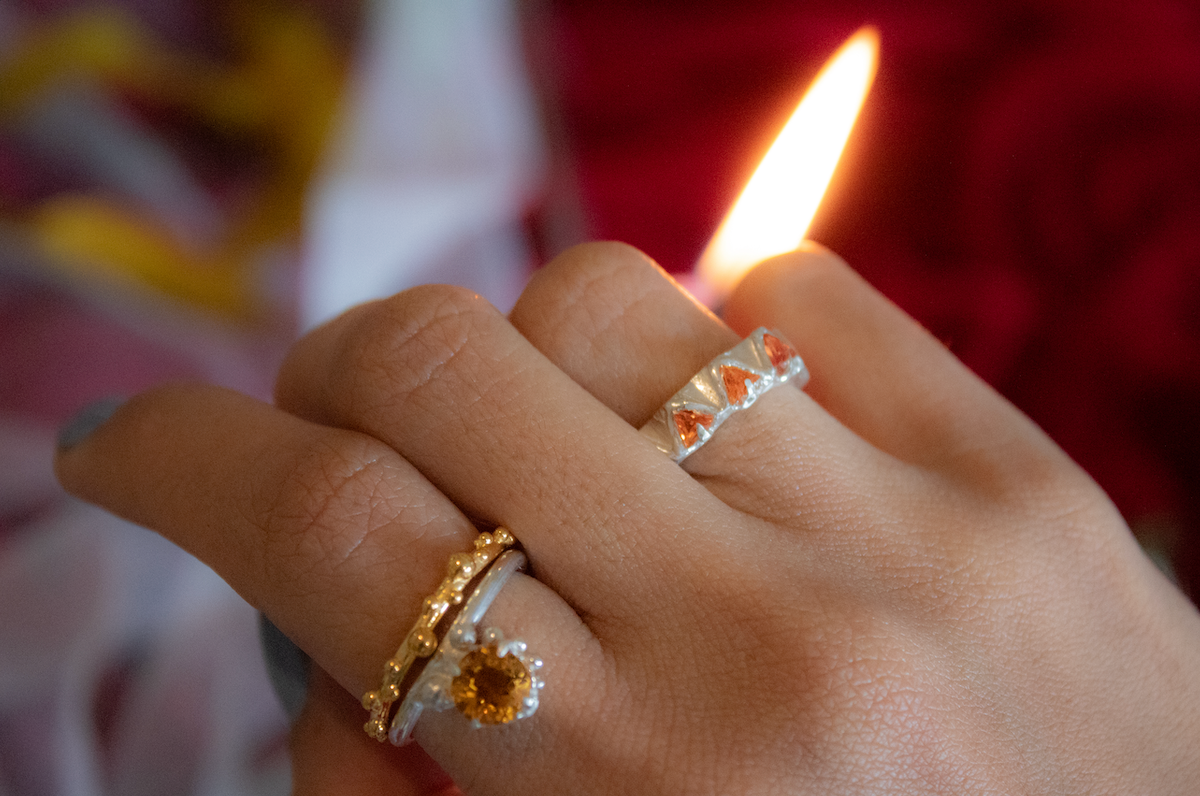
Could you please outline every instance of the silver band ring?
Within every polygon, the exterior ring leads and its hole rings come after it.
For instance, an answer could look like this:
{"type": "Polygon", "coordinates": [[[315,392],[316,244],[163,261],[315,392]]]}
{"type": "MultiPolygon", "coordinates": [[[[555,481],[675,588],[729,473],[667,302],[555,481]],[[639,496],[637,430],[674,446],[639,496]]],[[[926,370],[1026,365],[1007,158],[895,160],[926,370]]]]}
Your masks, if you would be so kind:
{"type": "Polygon", "coordinates": [[[677,464],[701,447],[730,415],[753,404],[760,396],[777,385],[790,381],[802,388],[808,381],[809,373],[800,356],[779,332],[760,327],[728,351],[715,358],[695,375],[639,430],[677,464]]]}
{"type": "Polygon", "coordinates": [[[531,715],[537,710],[539,693],[544,683],[540,675],[543,662],[529,654],[525,642],[518,639],[505,639],[501,631],[491,627],[477,634],[477,628],[494,600],[510,577],[526,564],[526,556],[519,551],[510,550],[503,553],[487,571],[450,627],[435,653],[405,696],[391,723],[388,739],[398,747],[411,740],[412,732],[425,709],[440,711],[456,708],[476,726],[505,724],[531,715]]]}

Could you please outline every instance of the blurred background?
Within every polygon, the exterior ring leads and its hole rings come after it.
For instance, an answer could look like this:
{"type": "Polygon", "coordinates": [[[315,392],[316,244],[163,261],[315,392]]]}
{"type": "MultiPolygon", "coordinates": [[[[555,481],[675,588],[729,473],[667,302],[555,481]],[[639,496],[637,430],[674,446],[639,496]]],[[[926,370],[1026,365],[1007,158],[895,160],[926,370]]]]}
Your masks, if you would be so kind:
{"type": "Polygon", "coordinates": [[[676,274],[687,272],[821,63],[861,24],[873,23],[883,36],[879,74],[810,236],[839,253],[1038,423],[1106,488],[1147,550],[1194,597],[1200,568],[1200,7],[1180,0],[846,2],[561,0],[230,0],[0,1],[0,794],[273,794],[288,792],[284,715],[269,688],[258,648],[254,613],[213,573],[155,536],[64,497],[49,471],[55,430],[83,404],[171,379],[207,379],[268,399],[275,366],[297,334],[352,304],[427,281],[462,283],[507,309],[532,270],[572,243],[599,238],[631,242],[676,274]]]}

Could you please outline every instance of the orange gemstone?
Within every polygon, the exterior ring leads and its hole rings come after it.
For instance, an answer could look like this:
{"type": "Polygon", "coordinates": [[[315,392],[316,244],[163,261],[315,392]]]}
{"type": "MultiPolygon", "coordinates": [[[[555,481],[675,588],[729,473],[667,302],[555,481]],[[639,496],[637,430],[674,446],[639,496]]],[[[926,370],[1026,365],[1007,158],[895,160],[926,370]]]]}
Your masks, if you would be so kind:
{"type": "Polygon", "coordinates": [[[691,447],[698,439],[698,426],[702,426],[707,429],[711,428],[714,419],[714,415],[694,410],[683,409],[674,413],[674,422],[685,445],[691,447]]]}
{"type": "Polygon", "coordinates": [[[777,372],[781,375],[786,371],[786,362],[792,358],[798,356],[797,352],[789,345],[771,334],[763,333],[763,342],[768,355],[777,372]]]}
{"type": "Polygon", "coordinates": [[[504,724],[513,721],[532,689],[532,678],[524,664],[513,655],[499,656],[495,644],[471,652],[464,656],[459,665],[461,673],[451,681],[451,696],[460,713],[483,724],[504,724]]]}
{"type": "Polygon", "coordinates": [[[729,365],[721,365],[720,371],[726,395],[731,404],[738,404],[746,398],[749,392],[746,382],[754,383],[761,379],[759,375],[738,367],[729,365]]]}

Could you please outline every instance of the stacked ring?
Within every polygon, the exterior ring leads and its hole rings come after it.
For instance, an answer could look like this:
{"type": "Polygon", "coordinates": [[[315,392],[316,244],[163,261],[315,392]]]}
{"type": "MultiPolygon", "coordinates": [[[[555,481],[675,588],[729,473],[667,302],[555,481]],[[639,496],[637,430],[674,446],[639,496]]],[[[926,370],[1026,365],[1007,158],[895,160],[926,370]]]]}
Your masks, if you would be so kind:
{"type": "Polygon", "coordinates": [[[395,746],[407,743],[416,724],[425,709],[442,711],[453,707],[469,719],[474,727],[505,724],[527,717],[536,711],[543,682],[539,674],[543,661],[529,655],[527,645],[519,639],[505,639],[500,629],[489,628],[479,633],[478,628],[490,606],[511,575],[523,567],[527,559],[522,552],[509,550],[491,566],[450,627],[436,652],[407,693],[392,721],[389,738],[395,746]]]}
{"type": "MultiPolygon", "coordinates": [[[[424,601],[420,616],[395,654],[385,663],[382,686],[363,695],[362,704],[371,714],[363,729],[374,739],[400,745],[407,743],[424,709],[442,711],[454,706],[476,726],[505,724],[534,714],[543,682],[539,674],[543,662],[529,655],[525,642],[506,638],[497,628],[477,629],[505,582],[527,562],[523,553],[506,549],[516,541],[504,527],[493,532],[479,534],[473,552],[456,554],[450,558],[446,577],[438,590],[424,601]],[[439,639],[435,630],[451,606],[463,603],[465,589],[487,569],[443,639],[439,639]],[[406,693],[400,690],[412,666],[419,658],[432,658],[406,693]],[[401,704],[389,726],[391,708],[403,696],[401,704]]],[[[677,464],[701,447],[730,415],[753,404],[759,396],[790,380],[802,388],[808,381],[808,370],[794,348],[776,331],[758,328],[730,350],[713,359],[668,400],[640,430],[677,464]]]]}
{"type": "Polygon", "coordinates": [[[388,722],[392,706],[402,695],[401,686],[415,660],[432,656],[440,643],[435,629],[451,606],[462,603],[465,589],[490,563],[515,542],[511,533],[502,527],[492,532],[479,533],[471,553],[455,553],[449,560],[445,579],[436,591],[424,600],[420,616],[396,652],[385,664],[381,687],[377,690],[364,693],[362,700],[363,707],[371,712],[364,728],[367,734],[381,742],[387,738],[388,722]]]}
{"type": "Polygon", "coordinates": [[[760,327],[731,349],[715,358],[695,375],[639,430],[661,450],[678,463],[700,448],[730,415],[753,404],[757,398],[777,385],[790,381],[802,388],[808,381],[808,371],[799,355],[780,333],[760,327]]]}

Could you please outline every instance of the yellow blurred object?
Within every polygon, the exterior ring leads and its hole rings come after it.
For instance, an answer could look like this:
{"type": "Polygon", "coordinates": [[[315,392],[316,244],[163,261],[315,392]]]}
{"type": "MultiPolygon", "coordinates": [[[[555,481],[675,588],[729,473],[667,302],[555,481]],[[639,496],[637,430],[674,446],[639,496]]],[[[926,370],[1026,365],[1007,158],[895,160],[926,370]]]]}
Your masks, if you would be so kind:
{"type": "Polygon", "coordinates": [[[186,250],[167,231],[139,216],[103,200],[82,196],[59,196],[44,203],[30,220],[30,231],[41,252],[66,270],[113,278],[115,282],[134,280],[193,304],[231,316],[246,316],[250,309],[248,302],[252,292],[246,283],[249,273],[238,263],[205,260],[186,250]]]}
{"type": "Polygon", "coordinates": [[[26,39],[0,70],[0,119],[16,116],[36,98],[66,83],[81,81],[149,100],[179,113],[234,141],[246,141],[258,160],[254,171],[263,175],[253,192],[226,209],[227,226],[205,252],[192,251],[152,216],[150,208],[142,212],[115,200],[74,196],[53,197],[28,216],[28,229],[42,251],[67,269],[82,269],[136,282],[225,315],[248,316],[263,302],[253,275],[265,251],[297,244],[307,186],[331,131],[345,74],[345,59],[319,20],[302,7],[258,0],[237,0],[227,5],[227,34],[234,54],[228,65],[168,48],[130,14],[111,8],[85,10],[61,18],[26,39]]]}
{"type": "Polygon", "coordinates": [[[302,219],[305,188],[319,160],[336,116],[345,69],[325,32],[312,17],[295,9],[264,3],[247,2],[235,5],[229,25],[240,32],[245,60],[229,78],[236,87],[224,96],[253,96],[275,169],[255,207],[245,215],[243,224],[231,234],[235,247],[277,236],[298,233],[302,219]]]}
{"type": "Polygon", "coordinates": [[[70,15],[55,24],[33,34],[14,49],[0,74],[0,114],[11,114],[22,105],[57,82],[82,75],[101,80],[123,79],[153,68],[155,57],[149,42],[134,19],[119,9],[101,8],[70,15]]]}

